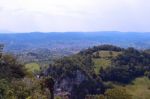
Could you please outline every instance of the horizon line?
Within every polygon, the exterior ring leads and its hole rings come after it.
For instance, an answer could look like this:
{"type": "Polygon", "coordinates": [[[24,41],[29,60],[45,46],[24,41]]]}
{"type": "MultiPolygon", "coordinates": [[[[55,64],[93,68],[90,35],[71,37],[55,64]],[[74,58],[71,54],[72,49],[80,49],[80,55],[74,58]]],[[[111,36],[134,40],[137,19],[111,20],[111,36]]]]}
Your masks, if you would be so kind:
{"type": "Polygon", "coordinates": [[[100,33],[105,32],[110,32],[123,33],[150,33],[150,32],[144,32],[138,31],[140,32],[135,31],[137,32],[133,31],[68,31],[62,32],[64,31],[60,32],[62,31],[55,32],[57,31],[53,32],[44,32],[40,31],[36,31],[34,32],[0,32],[0,34],[25,34],[38,33],[95,33],[102,32],[100,33]]]}

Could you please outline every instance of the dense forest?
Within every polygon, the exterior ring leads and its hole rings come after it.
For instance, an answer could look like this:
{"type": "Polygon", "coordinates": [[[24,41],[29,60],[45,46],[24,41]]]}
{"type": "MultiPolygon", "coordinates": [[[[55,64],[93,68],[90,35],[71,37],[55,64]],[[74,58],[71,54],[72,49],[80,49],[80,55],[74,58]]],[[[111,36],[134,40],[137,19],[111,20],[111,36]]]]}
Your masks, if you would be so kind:
{"type": "Polygon", "coordinates": [[[123,48],[111,45],[105,45],[95,46],[81,51],[75,54],[54,59],[47,63],[50,64],[46,68],[42,68],[43,64],[37,71],[33,70],[29,70],[31,65],[36,66],[32,64],[29,64],[27,69],[26,63],[21,61],[17,59],[17,57],[3,52],[4,45],[0,45],[0,56],[0,99],[60,99],[149,99],[150,93],[150,49],[140,50],[136,49],[132,47],[127,48],[123,48]]]}

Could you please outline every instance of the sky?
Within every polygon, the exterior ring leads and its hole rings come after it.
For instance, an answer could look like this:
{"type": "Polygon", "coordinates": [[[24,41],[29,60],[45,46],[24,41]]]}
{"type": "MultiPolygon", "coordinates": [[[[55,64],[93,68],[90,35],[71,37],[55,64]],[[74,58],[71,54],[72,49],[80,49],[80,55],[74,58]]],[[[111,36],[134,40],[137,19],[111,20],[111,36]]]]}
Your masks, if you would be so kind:
{"type": "Polygon", "coordinates": [[[0,32],[37,32],[35,31],[42,32],[58,32],[79,31],[89,32],[92,31],[120,31],[127,32],[131,31],[138,32],[150,32],[150,0],[0,0],[0,32]]]}

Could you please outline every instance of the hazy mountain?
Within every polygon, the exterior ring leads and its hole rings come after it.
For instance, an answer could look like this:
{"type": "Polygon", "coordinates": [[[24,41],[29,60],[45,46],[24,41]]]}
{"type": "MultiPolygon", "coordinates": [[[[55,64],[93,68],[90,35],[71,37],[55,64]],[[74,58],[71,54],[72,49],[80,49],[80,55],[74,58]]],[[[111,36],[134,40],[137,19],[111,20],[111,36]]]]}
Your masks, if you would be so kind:
{"type": "Polygon", "coordinates": [[[51,50],[55,50],[59,49],[73,51],[75,52],[80,50],[94,45],[105,44],[112,44],[117,45],[122,47],[126,47],[130,46],[138,48],[150,48],[150,33],[124,32],[118,32],[112,31],[114,32],[65,32],[61,33],[59,32],[43,33],[39,32],[29,33],[4,33],[0,34],[0,43],[4,43],[5,45],[5,50],[8,51],[13,51],[15,52],[27,50],[33,50],[39,48],[46,48],[51,50]]]}

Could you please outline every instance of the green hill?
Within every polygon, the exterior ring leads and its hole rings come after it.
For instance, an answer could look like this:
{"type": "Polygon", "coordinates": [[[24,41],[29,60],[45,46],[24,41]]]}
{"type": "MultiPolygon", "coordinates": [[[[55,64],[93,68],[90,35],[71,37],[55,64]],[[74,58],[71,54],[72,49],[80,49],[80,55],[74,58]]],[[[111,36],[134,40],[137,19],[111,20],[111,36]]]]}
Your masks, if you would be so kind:
{"type": "MultiPolygon", "coordinates": [[[[56,85],[58,89],[63,89],[69,93],[71,89],[71,96],[75,98],[72,99],[84,99],[85,95],[91,95],[91,94],[95,95],[104,93],[108,90],[121,85],[124,87],[126,85],[125,90],[132,96],[133,99],[136,99],[136,97],[140,97],[138,93],[141,87],[141,94],[144,94],[145,87],[143,83],[143,85],[140,85],[140,80],[135,78],[137,78],[146,75],[149,77],[150,71],[150,54],[146,52],[143,50],[138,50],[134,48],[128,48],[126,49],[115,46],[109,45],[100,45],[102,46],[97,46],[79,52],[78,54],[56,60],[53,64],[51,64],[46,72],[46,76],[47,74],[55,78],[58,83],[56,85]],[[104,84],[107,82],[112,82],[112,84],[104,84]],[[117,84],[115,86],[111,86],[115,84],[113,83],[117,84]],[[135,91],[131,90],[134,89],[135,87],[135,91]],[[132,84],[132,82],[134,83],[136,84],[132,84]]],[[[144,95],[143,97],[148,97],[149,94],[147,92],[149,92],[147,88],[147,90],[144,95]]],[[[144,78],[143,82],[148,81],[148,78],[144,78]]]]}

